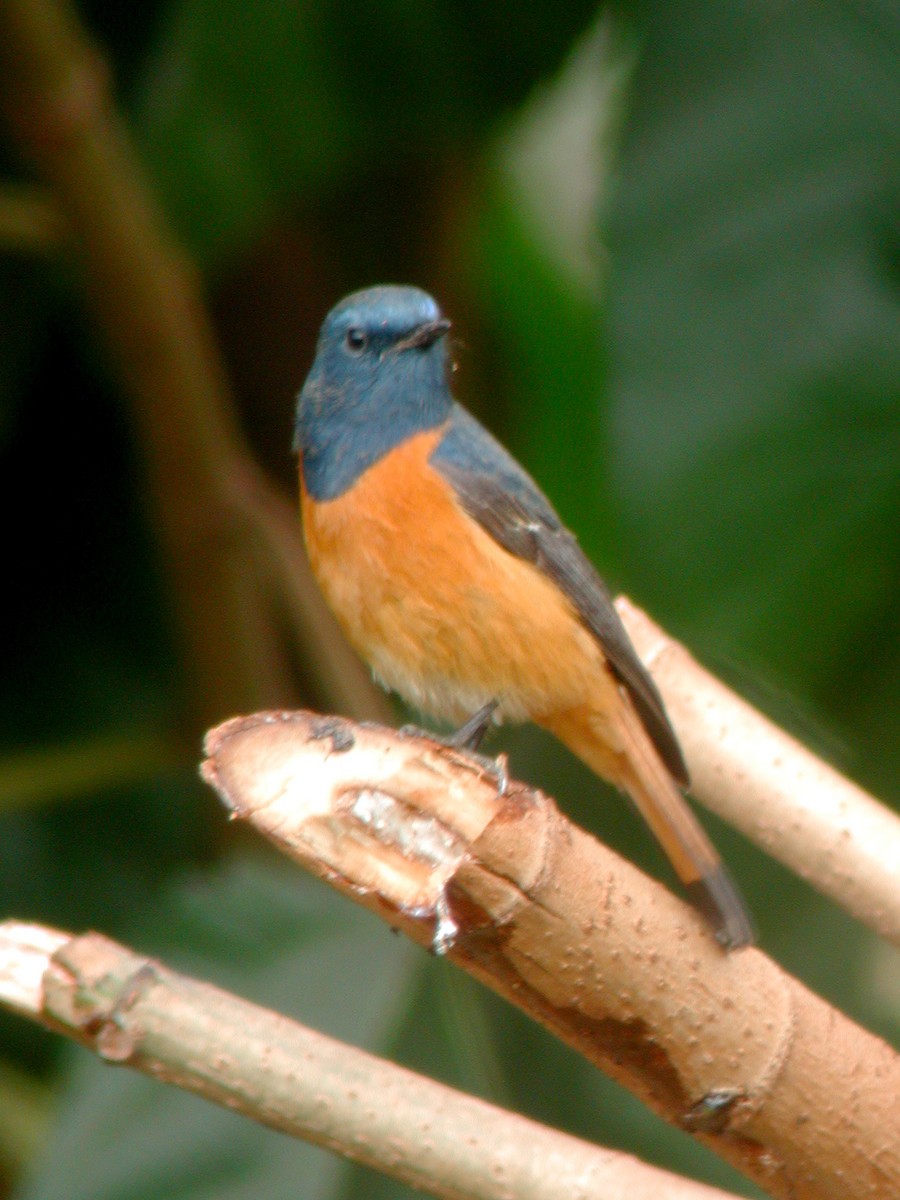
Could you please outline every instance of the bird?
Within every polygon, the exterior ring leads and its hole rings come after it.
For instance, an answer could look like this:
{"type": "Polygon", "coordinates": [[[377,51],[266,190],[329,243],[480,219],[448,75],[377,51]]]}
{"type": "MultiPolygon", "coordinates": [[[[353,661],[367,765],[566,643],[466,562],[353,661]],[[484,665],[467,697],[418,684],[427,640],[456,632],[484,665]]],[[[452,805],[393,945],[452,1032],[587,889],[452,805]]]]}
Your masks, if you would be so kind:
{"type": "Polygon", "coordinates": [[[461,723],[460,740],[474,750],[489,722],[532,722],[552,733],[594,772],[629,796],[665,852],[691,901],[708,920],[719,943],[731,950],[754,941],[753,926],[736,886],[683,794],[689,785],[687,766],[658,689],[636,653],[605,585],[540,488],[521,465],[451,393],[450,323],[429,293],[409,285],[378,285],[351,293],[328,312],[320,331],[312,365],[297,399],[294,444],[299,459],[301,522],[310,565],[321,590],[349,640],[381,684],[436,721],[461,723]]]}

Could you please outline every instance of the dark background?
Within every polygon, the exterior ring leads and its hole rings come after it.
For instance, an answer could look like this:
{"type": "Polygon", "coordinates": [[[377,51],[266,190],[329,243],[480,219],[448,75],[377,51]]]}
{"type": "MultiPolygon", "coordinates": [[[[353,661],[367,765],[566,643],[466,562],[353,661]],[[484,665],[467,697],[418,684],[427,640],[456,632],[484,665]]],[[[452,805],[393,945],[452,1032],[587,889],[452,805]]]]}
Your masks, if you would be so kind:
{"type": "MultiPolygon", "coordinates": [[[[900,743],[900,281],[899,10],[874,0],[852,6],[789,2],[584,5],[316,1],[164,0],[138,5],[97,1],[80,5],[80,17],[111,59],[118,101],[171,226],[200,267],[247,433],[266,468],[292,494],[291,412],[323,313],[348,290],[375,282],[415,282],[435,292],[456,323],[460,396],[523,458],[615,589],[624,589],[736,688],[888,803],[896,804],[900,743]]],[[[180,659],[134,423],[82,302],[79,271],[66,255],[32,253],[9,237],[0,264],[0,463],[6,592],[0,723],[0,915],[101,930],[325,1030],[558,1125],[752,1196],[756,1194],[688,1138],[671,1130],[516,1013],[233,831],[195,776],[201,730],[184,728],[180,659]]],[[[26,1200],[398,1196],[403,1190],[150,1081],[107,1067],[8,1016],[0,1015],[0,1193],[26,1200]]],[[[886,1037],[900,1035],[900,958],[713,818],[704,817],[755,911],[763,947],[810,986],[886,1037]]],[[[668,879],[665,865],[629,809],[533,730],[502,735],[517,775],[535,780],[626,854],[668,879]]],[[[0,149],[6,184],[25,176],[11,146],[0,149]]]]}

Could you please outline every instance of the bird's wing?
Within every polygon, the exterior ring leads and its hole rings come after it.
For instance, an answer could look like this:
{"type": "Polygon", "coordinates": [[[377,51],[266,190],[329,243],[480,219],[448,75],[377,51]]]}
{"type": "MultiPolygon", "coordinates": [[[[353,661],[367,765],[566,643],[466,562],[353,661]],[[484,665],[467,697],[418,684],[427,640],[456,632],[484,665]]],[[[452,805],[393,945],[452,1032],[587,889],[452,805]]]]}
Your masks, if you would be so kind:
{"type": "Polygon", "coordinates": [[[463,407],[456,405],[443,438],[431,456],[432,464],[453,488],[464,511],[509,552],[533,564],[557,584],[602,649],[610,667],[628,693],[645,728],[674,780],[684,787],[689,783],[685,761],[655,684],[638,657],[603,582],[539,488],[519,464],[463,407]]]}

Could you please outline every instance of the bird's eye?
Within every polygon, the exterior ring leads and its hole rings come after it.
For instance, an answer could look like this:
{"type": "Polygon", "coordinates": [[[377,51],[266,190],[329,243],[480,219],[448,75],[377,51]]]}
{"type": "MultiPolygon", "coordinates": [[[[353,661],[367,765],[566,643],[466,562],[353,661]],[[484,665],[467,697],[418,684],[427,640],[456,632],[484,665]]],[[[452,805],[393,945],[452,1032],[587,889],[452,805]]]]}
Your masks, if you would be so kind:
{"type": "Polygon", "coordinates": [[[344,341],[346,349],[353,355],[359,355],[364,352],[368,344],[368,338],[364,330],[357,327],[352,327],[347,330],[344,341]]]}

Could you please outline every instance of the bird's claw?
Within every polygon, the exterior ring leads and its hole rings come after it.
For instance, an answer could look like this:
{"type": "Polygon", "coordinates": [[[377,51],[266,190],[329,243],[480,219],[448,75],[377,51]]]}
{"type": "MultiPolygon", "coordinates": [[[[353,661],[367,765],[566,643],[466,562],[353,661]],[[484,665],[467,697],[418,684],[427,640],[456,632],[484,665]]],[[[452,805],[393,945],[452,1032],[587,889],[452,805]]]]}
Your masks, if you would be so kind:
{"type": "Polygon", "coordinates": [[[398,731],[400,736],[408,738],[426,738],[454,750],[460,751],[476,762],[483,772],[495,778],[499,797],[505,795],[509,784],[507,757],[503,754],[493,757],[479,753],[478,749],[490,724],[493,714],[498,706],[498,701],[492,701],[483,706],[451,735],[442,736],[412,724],[405,724],[398,731]]]}

